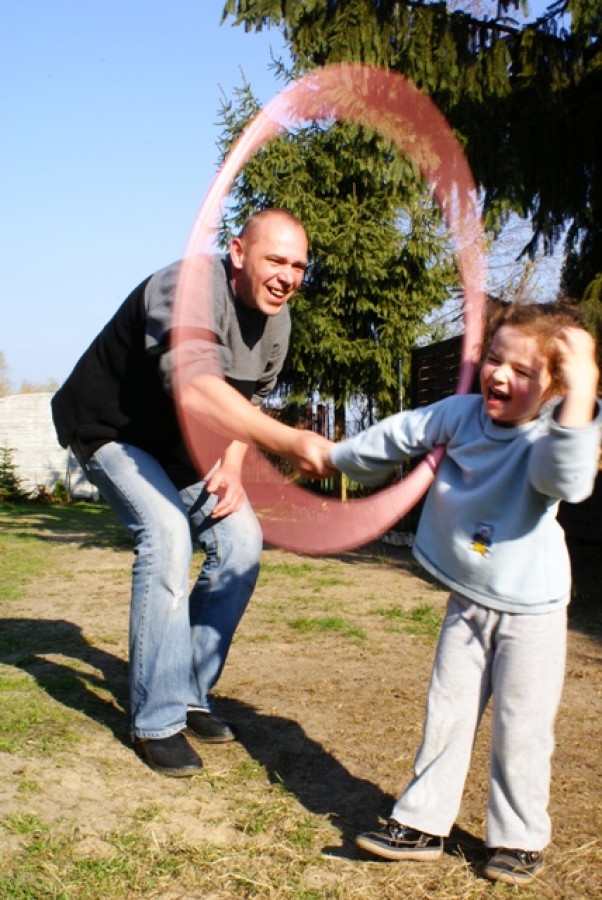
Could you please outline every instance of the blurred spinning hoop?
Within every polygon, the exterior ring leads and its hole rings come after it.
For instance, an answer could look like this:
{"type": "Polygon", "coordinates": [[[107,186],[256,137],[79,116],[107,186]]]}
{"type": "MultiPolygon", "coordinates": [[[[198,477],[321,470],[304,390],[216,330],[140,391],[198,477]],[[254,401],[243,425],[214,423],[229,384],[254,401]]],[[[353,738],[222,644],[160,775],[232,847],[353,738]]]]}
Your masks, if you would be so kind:
{"type": "MultiPolygon", "coordinates": [[[[271,139],[304,122],[350,120],[382,133],[413,161],[431,188],[454,242],[463,287],[464,329],[457,394],[470,391],[483,337],[485,264],[484,241],[477,192],[468,163],[447,121],[435,105],[408,80],[391,71],[358,64],[337,64],[313,71],[281,92],[255,117],[229,152],[199,211],[186,250],[176,293],[175,316],[176,331],[202,315],[207,325],[210,303],[199,303],[199,298],[212,296],[207,288],[208,268],[202,256],[214,251],[214,236],[221,220],[222,206],[235,179],[247,160],[271,139]]],[[[244,486],[259,518],[268,543],[305,554],[334,554],[363,544],[383,534],[415,505],[431,484],[445,450],[438,446],[407,477],[369,497],[344,502],[320,496],[286,480],[254,447],[249,449],[254,479],[244,486]]],[[[207,472],[214,461],[206,437],[206,428],[184,412],[179,401],[183,384],[179,342],[176,337],[176,402],[189,449],[200,472],[207,472]]]]}

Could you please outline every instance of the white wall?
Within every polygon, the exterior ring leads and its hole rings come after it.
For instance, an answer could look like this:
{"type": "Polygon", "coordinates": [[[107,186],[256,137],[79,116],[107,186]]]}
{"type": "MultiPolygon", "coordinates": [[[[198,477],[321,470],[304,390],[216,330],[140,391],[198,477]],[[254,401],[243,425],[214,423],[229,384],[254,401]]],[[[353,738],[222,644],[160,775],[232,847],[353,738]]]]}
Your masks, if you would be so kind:
{"type": "Polygon", "coordinates": [[[69,451],[59,447],[52,420],[50,404],[52,392],[17,394],[0,398],[0,447],[9,449],[18,475],[25,489],[34,491],[43,484],[50,492],[58,480],[63,481],[74,499],[98,499],[98,491],[87,480],[77,461],[69,451]]]}

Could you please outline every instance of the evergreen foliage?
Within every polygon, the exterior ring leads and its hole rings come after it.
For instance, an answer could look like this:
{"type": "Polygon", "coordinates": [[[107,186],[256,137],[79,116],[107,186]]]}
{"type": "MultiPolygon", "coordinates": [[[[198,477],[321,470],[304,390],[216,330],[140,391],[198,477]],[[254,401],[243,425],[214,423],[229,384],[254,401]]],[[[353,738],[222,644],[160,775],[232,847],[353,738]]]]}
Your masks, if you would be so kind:
{"type": "MultiPolygon", "coordinates": [[[[423,331],[426,315],[448,299],[450,289],[458,284],[457,267],[441,225],[440,213],[412,164],[383,136],[351,122],[323,123],[301,127],[273,140],[249,160],[236,180],[221,236],[224,242],[254,209],[277,205],[287,208],[303,222],[310,240],[311,259],[303,288],[291,300],[293,334],[287,362],[280,381],[300,401],[316,392],[334,399],[340,413],[351,395],[360,393],[368,399],[368,408],[382,415],[395,411],[398,402],[400,361],[407,364],[411,347],[423,331]]],[[[221,152],[225,155],[241,130],[259,108],[248,84],[236,92],[234,101],[223,102],[221,152]]]]}
{"type": "Polygon", "coordinates": [[[26,501],[30,496],[30,492],[25,489],[19,476],[13,458],[13,451],[9,448],[5,446],[0,446],[0,502],[7,502],[18,503],[26,501]]]}
{"type": "MultiPolygon", "coordinates": [[[[483,192],[488,225],[501,225],[511,210],[533,220],[533,236],[524,251],[532,254],[540,246],[551,252],[566,231],[566,264],[563,277],[565,289],[578,299],[602,272],[602,5],[599,0],[555,0],[535,23],[521,27],[505,17],[491,19],[448,10],[445,2],[430,3],[419,0],[227,0],[223,11],[248,30],[274,26],[280,28],[290,48],[295,76],[323,64],[339,61],[361,61],[391,68],[404,74],[433,99],[463,139],[468,160],[483,192]],[[565,14],[570,14],[570,27],[564,31],[565,14]]],[[[497,15],[518,4],[517,0],[501,1],[497,15]]]]}

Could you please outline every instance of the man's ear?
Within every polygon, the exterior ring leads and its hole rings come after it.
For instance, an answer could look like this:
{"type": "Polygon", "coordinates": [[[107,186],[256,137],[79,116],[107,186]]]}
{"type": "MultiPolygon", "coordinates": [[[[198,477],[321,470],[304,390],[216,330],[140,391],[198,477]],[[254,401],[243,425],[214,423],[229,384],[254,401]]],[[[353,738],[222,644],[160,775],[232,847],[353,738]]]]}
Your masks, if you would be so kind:
{"type": "Polygon", "coordinates": [[[230,243],[229,249],[230,257],[233,267],[237,269],[242,269],[244,261],[244,246],[242,240],[238,237],[234,237],[230,243]]]}

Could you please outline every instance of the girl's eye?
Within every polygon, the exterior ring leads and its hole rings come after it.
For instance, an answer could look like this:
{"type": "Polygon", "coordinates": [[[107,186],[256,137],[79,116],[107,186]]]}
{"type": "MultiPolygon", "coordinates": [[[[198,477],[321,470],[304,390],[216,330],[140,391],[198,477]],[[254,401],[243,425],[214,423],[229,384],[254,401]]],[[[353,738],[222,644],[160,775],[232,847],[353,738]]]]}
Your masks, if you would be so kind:
{"type": "Polygon", "coordinates": [[[521,369],[516,369],[517,374],[522,377],[529,379],[532,377],[532,372],[521,369]]]}

